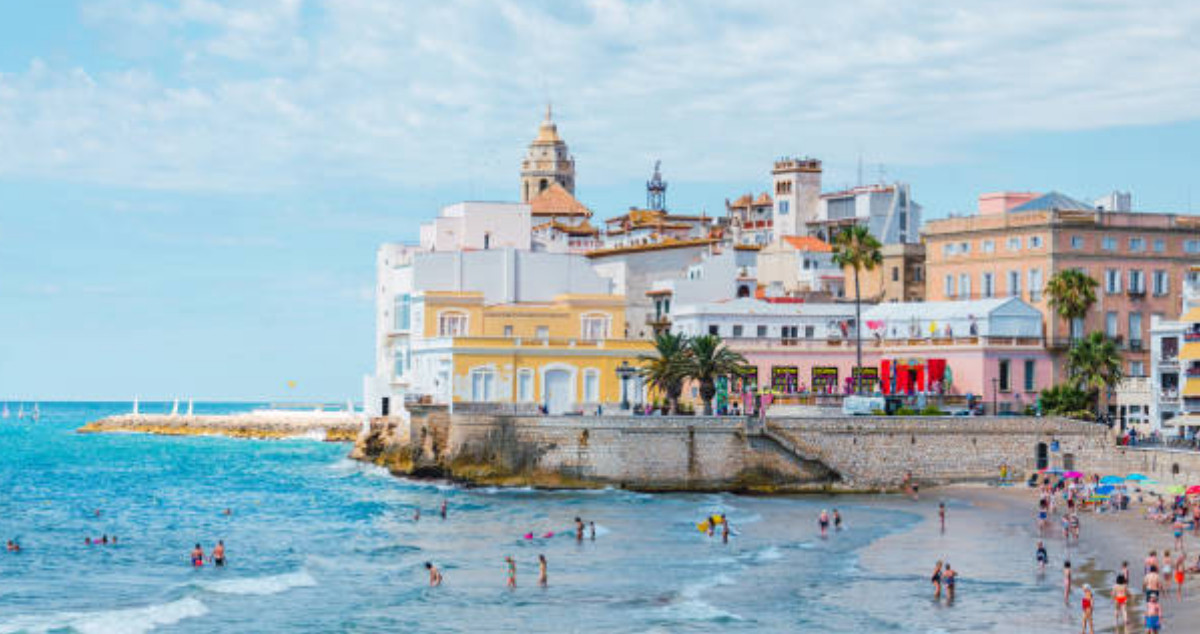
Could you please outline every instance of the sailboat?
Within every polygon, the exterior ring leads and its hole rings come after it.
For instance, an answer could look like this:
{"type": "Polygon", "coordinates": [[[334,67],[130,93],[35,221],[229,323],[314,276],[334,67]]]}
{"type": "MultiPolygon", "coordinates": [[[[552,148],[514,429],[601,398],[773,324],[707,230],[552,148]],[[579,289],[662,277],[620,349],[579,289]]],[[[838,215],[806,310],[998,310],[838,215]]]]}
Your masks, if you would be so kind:
{"type": "Polygon", "coordinates": [[[18,420],[21,420],[25,418],[24,405],[22,402],[19,406],[19,409],[17,417],[18,420]]]}
{"type": "Polygon", "coordinates": [[[32,421],[36,423],[40,420],[40,416],[41,416],[39,407],[37,403],[35,403],[33,409],[31,417],[32,421]]]}
{"type": "Polygon", "coordinates": [[[7,401],[5,402],[3,407],[2,416],[3,419],[8,419],[10,416],[10,412],[7,401]]]}

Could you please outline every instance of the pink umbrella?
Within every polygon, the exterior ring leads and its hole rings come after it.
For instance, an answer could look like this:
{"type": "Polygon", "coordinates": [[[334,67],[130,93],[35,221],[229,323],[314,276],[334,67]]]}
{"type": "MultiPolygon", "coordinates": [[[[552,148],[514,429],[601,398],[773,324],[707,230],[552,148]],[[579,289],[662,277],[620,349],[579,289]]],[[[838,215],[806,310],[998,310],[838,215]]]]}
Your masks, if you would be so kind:
{"type": "Polygon", "coordinates": [[[1194,485],[1189,487],[1186,491],[1186,495],[1192,496],[1193,495],[1200,495],[1200,485],[1194,485]]]}
{"type": "Polygon", "coordinates": [[[1065,478],[1077,479],[1083,477],[1083,473],[1076,471],[1070,471],[1063,474],[1064,479],[1065,478]]]}

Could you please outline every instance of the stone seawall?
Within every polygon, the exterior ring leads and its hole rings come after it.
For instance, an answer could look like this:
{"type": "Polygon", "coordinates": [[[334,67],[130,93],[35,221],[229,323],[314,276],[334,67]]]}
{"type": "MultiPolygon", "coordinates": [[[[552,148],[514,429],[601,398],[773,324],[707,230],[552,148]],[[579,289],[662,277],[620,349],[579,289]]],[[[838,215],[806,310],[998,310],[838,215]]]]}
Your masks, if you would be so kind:
{"type": "Polygon", "coordinates": [[[166,435],[220,435],[241,438],[272,439],[310,437],[332,442],[354,441],[359,437],[364,423],[360,416],[344,412],[309,412],[264,410],[237,414],[219,415],[130,414],[113,416],[90,422],[77,430],[82,433],[111,432],[130,432],[166,435]]]}
{"type": "Polygon", "coordinates": [[[896,486],[907,471],[926,484],[996,478],[1001,464],[1007,463],[1015,477],[1036,469],[1039,448],[1057,441],[1061,451],[1048,456],[1078,455],[1080,460],[1103,458],[1111,444],[1107,428],[1062,419],[1005,417],[997,418],[897,417],[771,418],[764,430],[750,420],[728,417],[522,416],[448,413],[443,409],[413,410],[408,421],[377,418],[356,445],[353,457],[382,464],[399,474],[438,475],[475,483],[569,487],[614,486],[643,490],[748,490],[753,491],[874,490],[896,486]]]}

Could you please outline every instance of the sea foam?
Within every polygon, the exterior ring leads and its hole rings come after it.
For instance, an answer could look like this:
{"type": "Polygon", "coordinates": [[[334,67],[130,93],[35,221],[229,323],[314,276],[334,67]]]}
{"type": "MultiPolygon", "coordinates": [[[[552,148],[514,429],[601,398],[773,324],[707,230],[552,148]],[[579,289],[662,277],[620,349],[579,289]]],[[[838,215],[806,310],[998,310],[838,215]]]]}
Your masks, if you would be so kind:
{"type": "Polygon", "coordinates": [[[306,571],[302,569],[294,572],[268,576],[237,578],[201,584],[200,587],[207,591],[222,594],[245,595],[274,595],[299,587],[312,587],[317,585],[316,580],[306,571]]]}
{"type": "Polygon", "coordinates": [[[69,629],[84,634],[144,634],[160,626],[175,624],[185,619],[203,616],[209,612],[207,606],[197,599],[188,597],[171,602],[140,607],[90,613],[66,612],[51,615],[19,617],[11,621],[0,623],[0,634],[23,632],[42,633],[56,630],[69,629]]]}

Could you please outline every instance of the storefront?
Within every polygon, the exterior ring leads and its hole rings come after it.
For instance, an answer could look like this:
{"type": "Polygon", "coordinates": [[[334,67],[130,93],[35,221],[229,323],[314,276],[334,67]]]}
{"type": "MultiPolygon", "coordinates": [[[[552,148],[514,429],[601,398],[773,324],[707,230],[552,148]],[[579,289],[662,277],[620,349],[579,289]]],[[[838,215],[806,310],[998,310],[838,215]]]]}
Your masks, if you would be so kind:
{"type": "Polygon", "coordinates": [[[772,381],[771,386],[773,391],[783,394],[794,394],[799,392],[799,372],[797,366],[772,366],[772,381]]]}
{"type": "Polygon", "coordinates": [[[837,393],[839,388],[838,380],[839,372],[837,366],[814,366],[812,369],[812,392],[819,394],[830,394],[837,393]]]}
{"type": "Polygon", "coordinates": [[[950,377],[945,359],[914,359],[884,359],[880,361],[881,391],[885,394],[905,394],[928,393],[942,394],[950,392],[950,377]]]}

